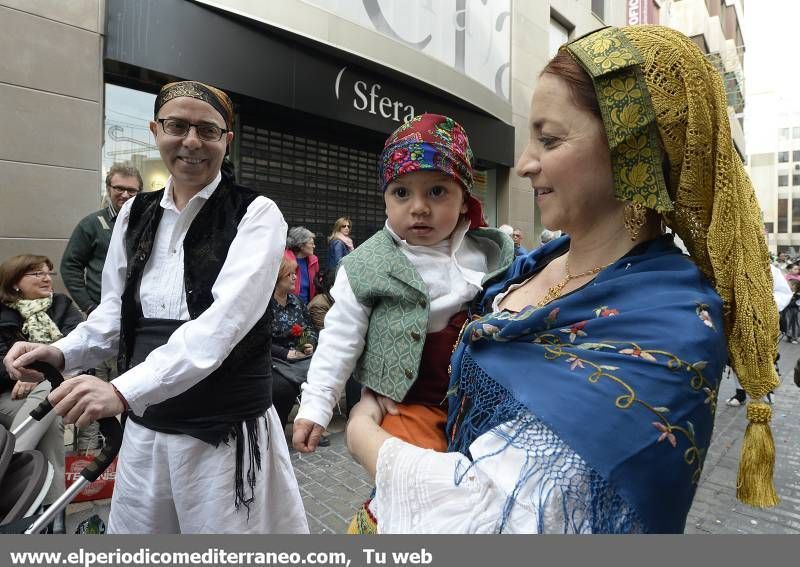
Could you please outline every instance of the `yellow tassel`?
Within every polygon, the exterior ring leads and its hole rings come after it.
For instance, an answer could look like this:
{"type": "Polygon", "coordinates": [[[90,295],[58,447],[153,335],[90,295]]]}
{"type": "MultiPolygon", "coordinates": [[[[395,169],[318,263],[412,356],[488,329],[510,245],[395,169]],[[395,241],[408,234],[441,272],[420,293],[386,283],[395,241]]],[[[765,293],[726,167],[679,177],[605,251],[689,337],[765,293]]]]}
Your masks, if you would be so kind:
{"type": "Polygon", "coordinates": [[[769,423],[772,416],[772,409],[768,404],[761,402],[750,402],[747,408],[748,425],[745,434],[741,453],[737,483],[737,498],[744,503],[756,507],[771,507],[777,505],[779,501],[773,482],[773,478],[775,459],[775,447],[769,423]]]}

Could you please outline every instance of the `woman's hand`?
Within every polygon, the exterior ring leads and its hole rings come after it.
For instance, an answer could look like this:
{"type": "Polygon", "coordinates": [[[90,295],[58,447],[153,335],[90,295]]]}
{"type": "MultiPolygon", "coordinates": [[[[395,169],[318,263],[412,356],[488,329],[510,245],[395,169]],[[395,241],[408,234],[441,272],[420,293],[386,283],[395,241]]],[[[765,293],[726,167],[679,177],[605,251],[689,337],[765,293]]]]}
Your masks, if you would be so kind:
{"type": "Polygon", "coordinates": [[[310,355],[312,354],[314,350],[314,346],[311,344],[303,344],[301,348],[303,353],[306,355],[310,355]]]}
{"type": "Polygon", "coordinates": [[[300,351],[293,349],[290,348],[286,358],[289,360],[296,360],[301,359],[307,357],[305,356],[307,355],[300,351]]]}
{"type": "Polygon", "coordinates": [[[372,391],[364,388],[361,395],[361,399],[351,410],[345,433],[347,447],[351,454],[366,470],[373,479],[375,478],[377,461],[380,448],[391,436],[379,426],[385,414],[383,408],[372,391]]]}
{"type": "Polygon", "coordinates": [[[10,348],[3,361],[9,376],[14,380],[20,380],[28,382],[40,382],[45,378],[40,372],[25,368],[30,364],[37,361],[42,361],[50,364],[60,371],[63,371],[65,363],[63,353],[53,346],[26,342],[17,342],[10,348]]]}
{"type": "Polygon", "coordinates": [[[37,383],[33,382],[15,381],[12,390],[11,395],[11,399],[13,400],[26,398],[29,394],[37,385],[37,383]]]}

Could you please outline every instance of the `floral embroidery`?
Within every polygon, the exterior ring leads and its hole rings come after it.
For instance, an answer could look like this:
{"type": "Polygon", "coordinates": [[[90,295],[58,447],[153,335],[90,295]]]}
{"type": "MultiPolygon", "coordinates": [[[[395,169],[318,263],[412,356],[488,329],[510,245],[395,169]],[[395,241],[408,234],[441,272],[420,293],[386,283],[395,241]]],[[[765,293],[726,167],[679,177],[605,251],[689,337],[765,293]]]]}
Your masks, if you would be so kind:
{"type": "Polygon", "coordinates": [[[594,35],[598,36],[586,48],[596,54],[600,54],[618,46],[619,44],[613,36],[600,32],[594,35]]]}
{"type": "Polygon", "coordinates": [[[648,139],[646,135],[643,134],[638,136],[633,136],[622,141],[618,147],[621,154],[628,160],[633,160],[641,155],[647,157],[652,155],[651,149],[648,145],[648,139]]]}
{"type": "Polygon", "coordinates": [[[632,103],[620,108],[616,108],[612,109],[610,116],[613,122],[619,126],[626,129],[633,129],[641,125],[645,117],[642,111],[642,106],[637,103],[632,103]]]}
{"type": "Polygon", "coordinates": [[[581,359],[576,356],[573,356],[567,359],[567,363],[570,363],[570,369],[574,371],[577,368],[585,368],[583,363],[581,359]]]}
{"type": "Polygon", "coordinates": [[[657,442],[660,443],[666,439],[667,439],[673,448],[677,447],[677,440],[675,436],[671,431],[671,427],[660,422],[653,422],[652,424],[662,433],[658,438],[657,442]]]}
{"type": "Polygon", "coordinates": [[[619,311],[616,309],[610,308],[607,306],[602,306],[594,310],[596,317],[610,317],[618,315],[619,311]]]}
{"type": "Polygon", "coordinates": [[[568,44],[567,48],[591,77],[595,87],[610,147],[615,194],[618,199],[626,201],[636,201],[661,212],[670,211],[673,207],[661,169],[661,151],[655,113],[641,68],[643,61],[642,55],[620,30],[609,29],[600,31],[568,44]]]}
{"type": "Polygon", "coordinates": [[[638,348],[629,348],[623,349],[618,351],[622,354],[626,354],[632,356],[641,358],[652,362],[656,362],[656,358],[648,352],[642,350],[638,348]]]}
{"type": "Polygon", "coordinates": [[[404,174],[421,170],[439,170],[454,178],[464,187],[469,188],[473,185],[472,166],[474,162],[474,156],[463,128],[451,118],[434,114],[424,114],[415,117],[397,129],[387,140],[379,162],[379,178],[384,189],[391,181],[404,174]]]}
{"type": "Polygon", "coordinates": [[[627,77],[623,79],[612,79],[607,87],[603,89],[603,95],[607,97],[612,98],[618,101],[629,98],[641,98],[642,93],[636,82],[635,78],[631,77],[627,77]]]}
{"type": "Polygon", "coordinates": [[[544,320],[546,325],[547,329],[551,328],[556,322],[560,309],[561,308],[556,307],[550,311],[544,320]]]}
{"type": "Polygon", "coordinates": [[[587,333],[583,330],[587,322],[588,321],[582,321],[575,324],[568,328],[562,329],[561,330],[562,333],[569,334],[570,342],[573,343],[577,337],[582,337],[587,336],[587,333]]]}
{"type": "MultiPolygon", "coordinates": [[[[695,466],[692,477],[692,483],[698,483],[702,471],[701,458],[704,452],[696,443],[693,424],[687,421],[684,427],[671,423],[666,417],[670,410],[663,406],[655,406],[639,398],[633,388],[615,373],[620,368],[616,366],[598,364],[582,357],[571,349],[590,350],[615,350],[619,353],[657,363],[657,356],[667,357],[667,367],[674,371],[686,371],[692,375],[689,384],[692,389],[702,391],[706,396],[704,404],[709,405],[712,413],[716,410],[717,391],[702,373],[708,363],[702,360],[692,363],[687,362],[668,352],[654,349],[643,349],[635,343],[606,340],[602,342],[562,343],[557,335],[544,333],[536,337],[533,342],[545,345],[545,359],[553,360],[563,357],[570,366],[570,370],[586,369],[590,370],[587,380],[591,383],[597,383],[602,379],[611,380],[622,388],[623,392],[615,398],[615,405],[620,409],[628,409],[635,404],[642,405],[661,420],[652,424],[661,432],[658,442],[667,440],[673,447],[677,447],[677,433],[683,435],[691,446],[684,452],[684,460],[687,464],[695,466]],[[623,348],[616,348],[615,344],[628,345],[623,348]]],[[[565,334],[572,330],[581,331],[587,321],[583,321],[567,329],[560,329],[565,334]]]]}

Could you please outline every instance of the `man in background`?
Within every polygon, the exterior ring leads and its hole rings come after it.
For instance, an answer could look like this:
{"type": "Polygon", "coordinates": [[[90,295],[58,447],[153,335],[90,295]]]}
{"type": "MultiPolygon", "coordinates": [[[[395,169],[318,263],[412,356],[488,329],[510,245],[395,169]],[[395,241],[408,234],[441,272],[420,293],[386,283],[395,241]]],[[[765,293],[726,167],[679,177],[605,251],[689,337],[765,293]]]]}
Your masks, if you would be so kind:
{"type": "Polygon", "coordinates": [[[115,163],[110,169],[105,180],[107,206],[83,218],[75,228],[66,247],[60,266],[63,280],[72,298],[81,310],[87,315],[100,303],[102,270],[104,265],[113,228],[117,215],[123,204],[141,191],[143,184],[142,177],[136,168],[115,163]]]}

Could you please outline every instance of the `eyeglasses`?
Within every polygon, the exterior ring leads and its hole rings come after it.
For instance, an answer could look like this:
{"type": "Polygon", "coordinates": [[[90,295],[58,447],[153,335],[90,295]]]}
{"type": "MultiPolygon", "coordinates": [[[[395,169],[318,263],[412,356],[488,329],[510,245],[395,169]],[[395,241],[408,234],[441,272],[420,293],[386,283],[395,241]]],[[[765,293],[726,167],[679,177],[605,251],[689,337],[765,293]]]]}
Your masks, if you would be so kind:
{"type": "Polygon", "coordinates": [[[119,194],[126,193],[131,196],[135,196],[141,191],[137,188],[132,188],[124,186],[118,185],[110,185],[109,187],[119,194]]]}
{"type": "Polygon", "coordinates": [[[38,279],[44,279],[47,277],[53,277],[59,274],[55,271],[37,271],[33,272],[25,273],[24,276],[32,276],[38,279]]]}
{"type": "Polygon", "coordinates": [[[180,119],[166,118],[156,119],[161,125],[164,132],[169,135],[179,137],[186,137],[193,126],[199,138],[204,141],[217,142],[230,130],[227,130],[212,124],[194,124],[180,119]]]}

